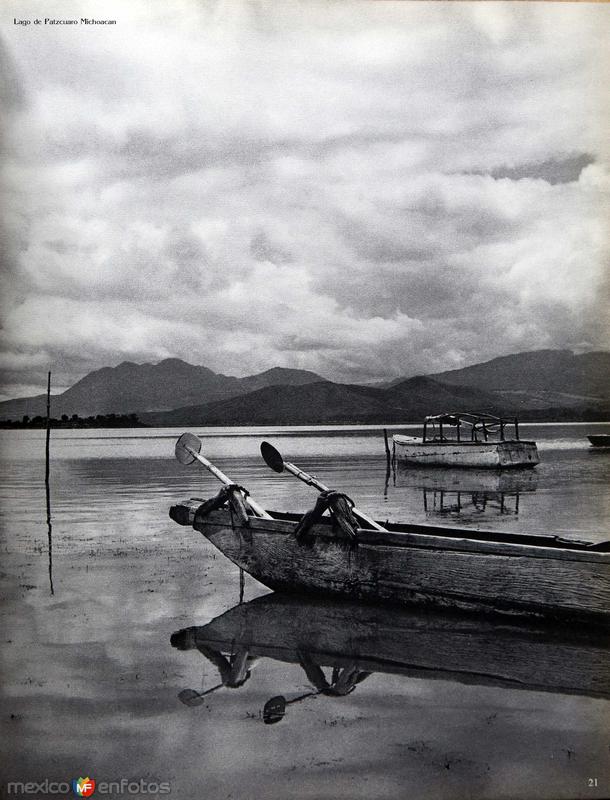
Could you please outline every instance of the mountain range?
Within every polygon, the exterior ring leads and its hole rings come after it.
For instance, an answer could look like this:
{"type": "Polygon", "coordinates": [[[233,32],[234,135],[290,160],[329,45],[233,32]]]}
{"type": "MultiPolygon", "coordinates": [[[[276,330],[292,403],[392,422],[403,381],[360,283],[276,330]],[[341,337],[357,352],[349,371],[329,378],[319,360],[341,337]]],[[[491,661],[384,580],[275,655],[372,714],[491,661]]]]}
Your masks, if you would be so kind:
{"type": "MultiPolygon", "coordinates": [[[[540,350],[502,357],[460,369],[430,375],[400,378],[384,385],[338,384],[306,370],[276,368],[242,378],[218,374],[203,366],[194,366],[178,359],[167,359],[155,365],[125,362],[113,368],[107,367],[90,373],[63,393],[52,397],[52,416],[137,413],[140,419],[151,425],[296,424],[354,422],[366,423],[419,421],[424,415],[451,410],[481,410],[541,419],[607,418],[610,413],[610,352],[599,352],[576,355],[567,350],[540,350]]],[[[0,402],[0,419],[45,415],[46,396],[38,396],[0,402]]]]}
{"type": "Polygon", "coordinates": [[[226,400],[177,409],[170,412],[144,414],[140,417],[146,423],[161,426],[188,425],[228,425],[227,420],[236,425],[343,423],[348,422],[373,423],[381,421],[398,422],[408,419],[417,420],[430,412],[430,408],[467,408],[493,405],[496,399],[488,393],[468,387],[447,386],[424,376],[406,380],[387,389],[357,385],[338,384],[328,381],[288,386],[272,386],[226,400]]]}
{"type": "MultiPolygon", "coordinates": [[[[204,366],[195,366],[178,359],[166,359],[157,364],[139,364],[124,362],[113,368],[107,367],[91,372],[61,394],[52,396],[52,411],[55,416],[77,414],[82,417],[96,414],[165,411],[178,407],[222,400],[254,391],[267,386],[284,385],[297,385],[324,380],[313,372],[280,368],[273,368],[261,373],[243,378],[238,378],[216,373],[204,366]]],[[[0,402],[0,418],[42,415],[46,414],[46,394],[0,402]]]]}

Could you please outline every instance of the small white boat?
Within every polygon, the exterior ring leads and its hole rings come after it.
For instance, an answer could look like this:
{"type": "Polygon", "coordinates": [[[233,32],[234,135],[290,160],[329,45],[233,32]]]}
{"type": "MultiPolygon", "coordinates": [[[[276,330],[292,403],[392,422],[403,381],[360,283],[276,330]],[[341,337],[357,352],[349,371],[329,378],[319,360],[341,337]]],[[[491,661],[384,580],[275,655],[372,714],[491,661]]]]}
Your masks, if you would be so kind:
{"type": "Polygon", "coordinates": [[[447,413],[425,417],[422,438],[394,434],[393,439],[394,455],[397,462],[414,466],[456,467],[501,469],[534,467],[540,462],[536,443],[519,439],[519,425],[517,419],[509,421],[489,414],[469,413],[447,413]]]}
{"type": "Polygon", "coordinates": [[[610,434],[598,434],[596,435],[590,435],[587,437],[592,447],[597,448],[610,449],[610,434]]]}

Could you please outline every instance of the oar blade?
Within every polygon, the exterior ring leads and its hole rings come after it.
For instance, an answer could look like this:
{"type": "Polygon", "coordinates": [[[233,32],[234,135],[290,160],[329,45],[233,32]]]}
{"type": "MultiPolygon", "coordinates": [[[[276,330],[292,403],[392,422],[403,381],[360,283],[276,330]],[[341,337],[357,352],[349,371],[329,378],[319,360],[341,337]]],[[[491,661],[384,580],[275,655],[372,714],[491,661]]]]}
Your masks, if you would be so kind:
{"type": "Polygon", "coordinates": [[[199,706],[205,701],[201,694],[192,689],[183,689],[178,695],[178,699],[185,705],[191,707],[199,706]]]}
{"type": "Polygon", "coordinates": [[[280,721],[284,716],[286,708],[286,699],[282,696],[276,696],[268,700],[263,709],[263,720],[265,724],[274,724],[280,721]]]}
{"type": "Polygon", "coordinates": [[[190,451],[194,451],[195,453],[199,453],[201,449],[201,441],[197,436],[189,432],[185,432],[178,439],[175,446],[175,456],[178,461],[184,465],[188,465],[192,463],[196,460],[194,455],[190,451]]]}
{"type": "Polygon", "coordinates": [[[278,473],[282,473],[284,469],[284,461],[282,456],[278,450],[268,442],[264,441],[260,446],[261,454],[267,465],[274,471],[278,473]]]}

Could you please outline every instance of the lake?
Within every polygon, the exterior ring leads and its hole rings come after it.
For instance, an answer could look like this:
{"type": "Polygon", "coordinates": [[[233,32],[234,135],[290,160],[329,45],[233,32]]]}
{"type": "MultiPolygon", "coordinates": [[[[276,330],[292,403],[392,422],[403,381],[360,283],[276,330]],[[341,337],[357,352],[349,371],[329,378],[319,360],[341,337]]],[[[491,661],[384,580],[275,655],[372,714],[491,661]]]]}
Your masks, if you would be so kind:
{"type": "MultiPolygon", "coordinates": [[[[0,431],[2,579],[2,757],[4,781],[66,781],[86,775],[99,782],[143,781],[151,794],[164,781],[178,798],[549,798],[608,797],[610,764],[606,733],[610,704],[603,698],[570,693],[560,680],[552,691],[528,690],[460,678],[459,659],[476,659],[501,640],[483,628],[443,632],[446,653],[426,669],[411,670],[407,629],[420,635],[431,623],[418,617],[349,608],[301,603],[285,606],[268,597],[240,607],[240,572],[197,533],[168,520],[168,505],[183,498],[214,495],[220,484],[199,465],[184,467],[173,458],[176,429],[53,430],[51,441],[51,537],[46,516],[43,431],[0,431]],[[255,658],[240,646],[245,614],[271,638],[255,658]],[[266,726],[261,714],[270,698],[281,695],[289,703],[280,722],[266,726]],[[233,642],[232,660],[209,646],[210,636],[233,642]],[[328,638],[326,660],[313,643],[328,638]]],[[[317,493],[290,475],[272,473],[259,456],[260,441],[269,440],[289,459],[330,486],[347,492],[360,508],[379,520],[424,522],[552,535],[596,542],[608,539],[610,452],[591,452],[585,435],[610,432],[610,424],[522,424],[521,437],[537,440],[542,463],[534,470],[518,474],[423,470],[387,471],[381,426],[191,429],[203,438],[202,452],[263,505],[278,510],[306,511],[317,493]]],[[[542,646],[528,633],[532,655],[551,664],[556,644],[542,646]]],[[[246,576],[244,598],[248,603],[268,593],[267,589],[246,576]]],[[[507,641],[507,658],[523,658],[507,641]]],[[[414,433],[415,425],[390,430],[414,433]]]]}

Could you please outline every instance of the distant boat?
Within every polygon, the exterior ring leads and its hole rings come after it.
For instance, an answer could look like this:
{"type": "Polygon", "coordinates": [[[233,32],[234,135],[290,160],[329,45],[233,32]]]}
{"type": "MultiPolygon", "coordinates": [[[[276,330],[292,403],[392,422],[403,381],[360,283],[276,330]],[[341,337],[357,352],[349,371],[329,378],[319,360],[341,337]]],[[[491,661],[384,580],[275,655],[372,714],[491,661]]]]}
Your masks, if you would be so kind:
{"type": "Polygon", "coordinates": [[[610,434],[600,434],[596,435],[590,435],[587,437],[594,448],[610,448],[610,434]]]}
{"type": "Polygon", "coordinates": [[[453,413],[425,417],[422,438],[394,434],[393,439],[396,462],[416,466],[505,469],[510,468],[533,468],[540,462],[536,442],[519,439],[519,424],[516,418],[510,421],[490,414],[473,412],[453,413]],[[507,432],[512,429],[512,438],[507,437],[507,432]]]}

